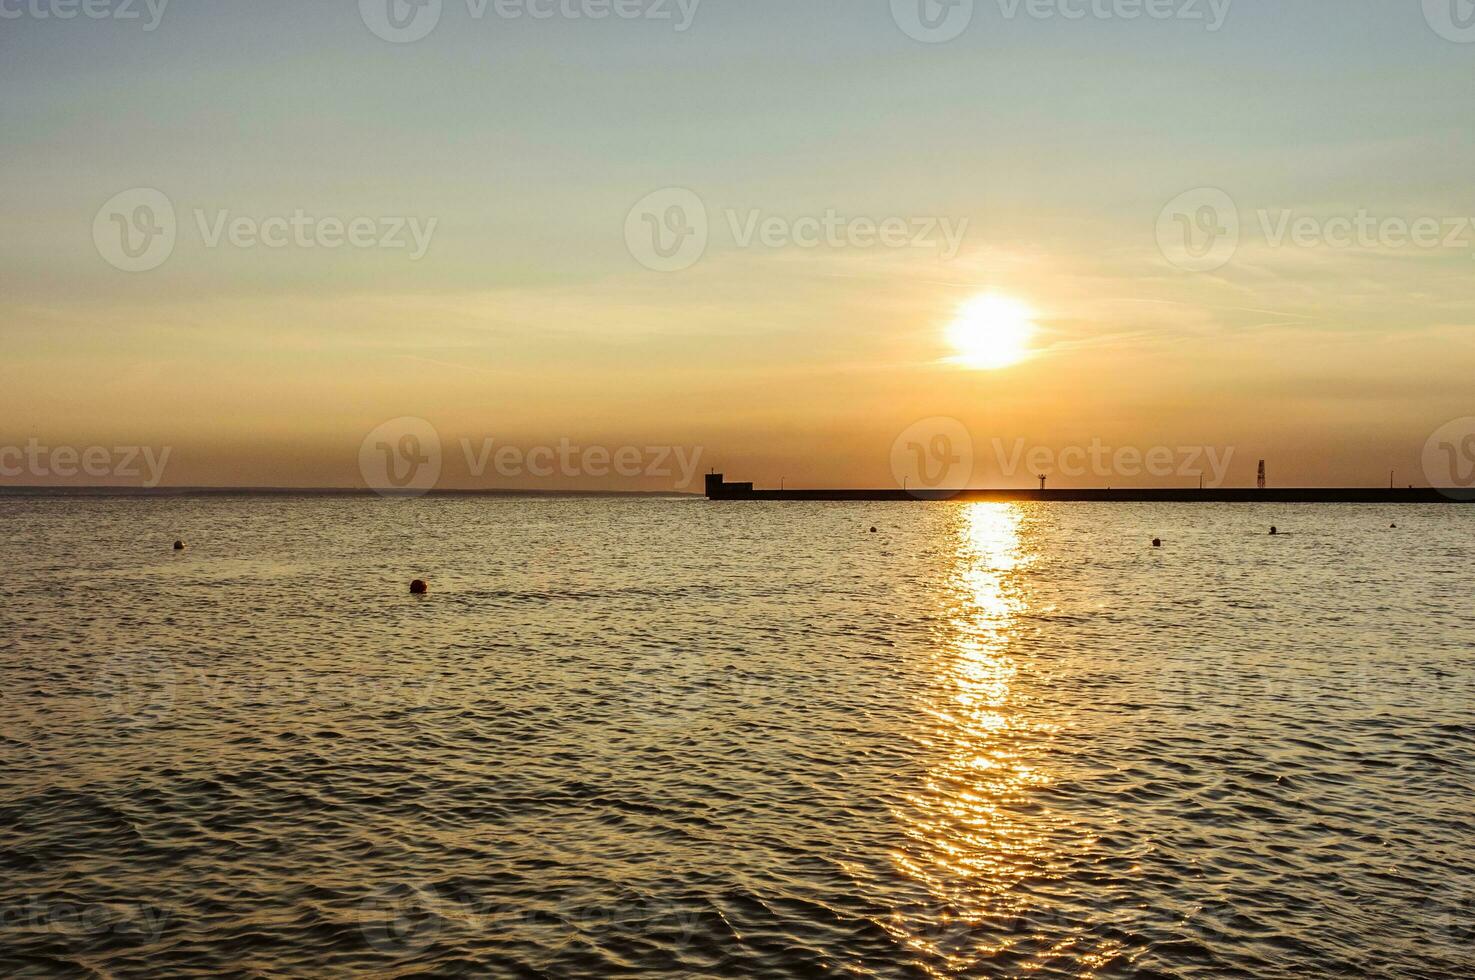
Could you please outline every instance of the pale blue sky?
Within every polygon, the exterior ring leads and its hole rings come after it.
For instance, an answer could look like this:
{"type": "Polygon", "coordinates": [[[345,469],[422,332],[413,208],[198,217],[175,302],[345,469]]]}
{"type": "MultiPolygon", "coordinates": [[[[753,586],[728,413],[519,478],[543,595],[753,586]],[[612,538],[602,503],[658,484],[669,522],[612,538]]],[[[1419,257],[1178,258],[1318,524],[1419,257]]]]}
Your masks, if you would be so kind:
{"type": "MultiPolygon", "coordinates": [[[[117,189],[143,184],[224,207],[394,208],[442,215],[445,255],[416,277],[445,281],[599,274],[625,260],[612,227],[644,190],[680,183],[715,198],[797,211],[827,206],[1002,217],[1007,228],[1024,216],[1049,222],[1132,220],[1184,188],[1212,183],[1281,207],[1343,200],[1370,207],[1475,205],[1469,181],[1475,48],[1442,40],[1427,25],[1417,3],[1380,0],[1237,0],[1217,34],[1185,21],[1002,19],[997,1],[980,2],[971,29],[947,45],[921,45],[901,33],[885,1],[704,0],[685,34],[649,21],[472,20],[463,0],[448,1],[437,30],[415,44],[390,45],[369,34],[354,3],[175,1],[151,34],[136,21],[2,21],[5,154],[0,166],[6,210],[27,234],[7,237],[6,267],[55,277],[55,261],[85,262],[88,239],[67,234],[117,189]],[[522,268],[482,268],[487,246],[522,268]]],[[[45,287],[22,277],[22,292],[45,287]]]]}

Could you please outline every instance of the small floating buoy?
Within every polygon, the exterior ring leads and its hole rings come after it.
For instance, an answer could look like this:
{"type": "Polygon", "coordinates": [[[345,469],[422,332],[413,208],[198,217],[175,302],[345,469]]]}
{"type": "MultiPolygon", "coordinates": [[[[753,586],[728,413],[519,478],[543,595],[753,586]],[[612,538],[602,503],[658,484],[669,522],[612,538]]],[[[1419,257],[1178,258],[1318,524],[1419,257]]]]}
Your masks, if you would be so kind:
{"type": "Polygon", "coordinates": [[[1278,534],[1278,530],[1275,526],[1271,526],[1269,533],[1270,535],[1274,536],[1278,534]]]}
{"type": "Polygon", "coordinates": [[[1162,548],[1162,541],[1158,538],[1154,538],[1152,541],[1152,546],[1155,548],[1162,548]]]}
{"type": "Polygon", "coordinates": [[[185,545],[182,540],[176,540],[173,545],[173,549],[177,551],[185,550],[185,545]]]}
{"type": "Polygon", "coordinates": [[[410,592],[414,595],[423,595],[428,593],[428,586],[426,582],[417,578],[410,585],[410,592]]]}
{"type": "Polygon", "coordinates": [[[1396,529],[1398,524],[1394,523],[1390,525],[1390,529],[1396,529]]]}
{"type": "Polygon", "coordinates": [[[878,531],[877,527],[873,526],[870,529],[870,533],[874,534],[879,532],[878,531]]]}

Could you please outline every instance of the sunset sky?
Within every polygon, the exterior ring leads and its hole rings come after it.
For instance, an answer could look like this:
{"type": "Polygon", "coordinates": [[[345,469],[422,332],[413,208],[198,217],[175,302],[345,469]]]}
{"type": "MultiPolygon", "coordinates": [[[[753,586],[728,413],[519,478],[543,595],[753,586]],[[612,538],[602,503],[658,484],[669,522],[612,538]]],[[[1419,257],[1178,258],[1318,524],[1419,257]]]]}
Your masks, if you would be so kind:
{"type": "Polygon", "coordinates": [[[1001,473],[994,445],[1232,448],[1227,484],[1249,484],[1262,457],[1280,485],[1421,483],[1424,442],[1446,422],[1475,413],[1475,185],[1471,181],[1474,44],[1440,34],[1425,3],[1378,0],[1235,0],[1216,31],[1205,20],[1047,16],[980,0],[961,35],[942,44],[910,37],[889,0],[670,0],[670,17],[510,17],[447,0],[426,37],[397,44],[371,31],[372,3],[174,1],[150,31],[147,4],[139,20],[21,16],[0,19],[1,199],[8,226],[0,244],[0,444],[170,447],[167,485],[359,486],[361,444],[376,426],[406,416],[430,422],[447,454],[443,485],[671,489],[670,477],[598,475],[479,479],[466,472],[459,443],[700,447],[701,465],[765,484],[890,485],[896,439],[921,419],[954,418],[973,436],[975,485],[1031,485],[1031,472],[1001,473]],[[657,272],[627,237],[637,203],[668,187],[688,190],[706,209],[707,248],[687,269],[657,272]],[[1168,203],[1202,188],[1223,191],[1240,220],[1238,246],[1221,267],[1198,272],[1162,240],[1168,203]],[[109,254],[107,201],[139,187],[163,193],[177,215],[173,252],[150,271],[124,272],[109,254]],[[222,222],[369,218],[376,242],[404,218],[409,248],[234,245],[222,222]],[[981,296],[1024,311],[1030,327],[1023,358],[984,366],[956,344],[957,312],[981,296]],[[787,235],[826,218],[905,221],[908,243],[890,248],[854,235],[804,248],[787,235]],[[942,236],[911,244],[931,224],[965,230],[954,256],[942,236]],[[1433,219],[1439,234],[1412,245],[1397,229],[1433,219]],[[778,244],[741,240],[771,218],[778,244]],[[1341,235],[1363,215],[1374,239],[1341,235]],[[418,259],[410,226],[430,234],[418,259]]]}

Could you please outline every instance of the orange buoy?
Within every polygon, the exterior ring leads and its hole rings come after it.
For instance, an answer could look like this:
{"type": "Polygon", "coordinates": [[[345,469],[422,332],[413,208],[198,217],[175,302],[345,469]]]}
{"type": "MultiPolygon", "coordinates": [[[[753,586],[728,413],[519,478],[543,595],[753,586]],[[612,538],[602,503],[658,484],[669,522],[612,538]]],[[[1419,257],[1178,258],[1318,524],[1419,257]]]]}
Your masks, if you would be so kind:
{"type": "Polygon", "coordinates": [[[424,580],[416,579],[410,585],[410,593],[416,595],[423,595],[428,593],[428,585],[424,580]]]}

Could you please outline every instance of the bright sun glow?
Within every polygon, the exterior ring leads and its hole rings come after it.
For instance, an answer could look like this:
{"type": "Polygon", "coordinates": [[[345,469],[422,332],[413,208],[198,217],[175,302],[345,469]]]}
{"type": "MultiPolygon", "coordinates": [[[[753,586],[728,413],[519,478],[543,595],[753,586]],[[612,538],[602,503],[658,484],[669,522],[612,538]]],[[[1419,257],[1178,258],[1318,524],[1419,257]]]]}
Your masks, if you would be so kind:
{"type": "Polygon", "coordinates": [[[954,362],[975,369],[999,369],[1017,364],[1031,356],[1030,342],[1035,334],[1034,312],[1021,302],[1000,294],[986,294],[970,300],[961,307],[956,318],[947,330],[947,339],[957,352],[954,362]]]}

